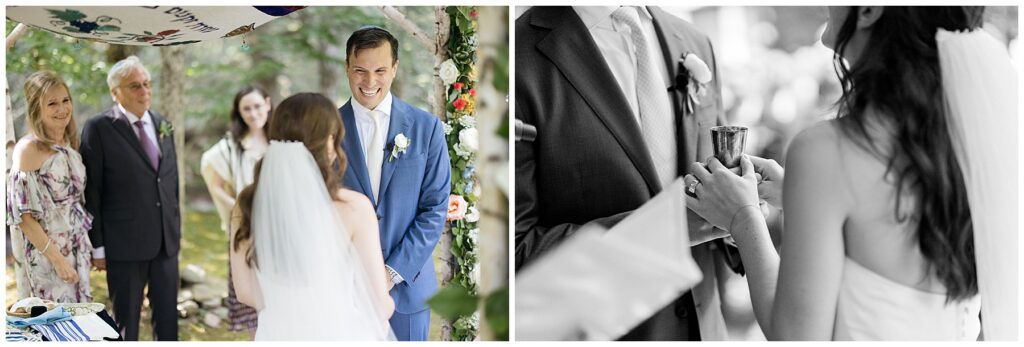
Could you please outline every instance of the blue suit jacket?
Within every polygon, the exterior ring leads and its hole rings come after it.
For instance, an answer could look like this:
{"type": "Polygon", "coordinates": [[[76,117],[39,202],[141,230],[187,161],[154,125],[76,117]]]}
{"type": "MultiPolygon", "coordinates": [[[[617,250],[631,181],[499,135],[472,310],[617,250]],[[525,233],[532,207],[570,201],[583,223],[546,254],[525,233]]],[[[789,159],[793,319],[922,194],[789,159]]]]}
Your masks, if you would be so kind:
{"type": "Polygon", "coordinates": [[[432,253],[445,227],[451,178],[447,144],[439,117],[416,108],[394,97],[381,174],[379,201],[374,201],[364,154],[350,101],[338,109],[346,130],[342,146],[348,158],[348,167],[343,176],[344,187],[363,193],[373,202],[379,220],[381,244],[385,263],[399,273],[405,279],[390,291],[396,303],[396,312],[405,314],[418,312],[427,308],[426,300],[436,292],[437,284],[432,253]],[[401,133],[411,140],[406,152],[399,155],[393,160],[389,160],[395,137],[401,133]]]}

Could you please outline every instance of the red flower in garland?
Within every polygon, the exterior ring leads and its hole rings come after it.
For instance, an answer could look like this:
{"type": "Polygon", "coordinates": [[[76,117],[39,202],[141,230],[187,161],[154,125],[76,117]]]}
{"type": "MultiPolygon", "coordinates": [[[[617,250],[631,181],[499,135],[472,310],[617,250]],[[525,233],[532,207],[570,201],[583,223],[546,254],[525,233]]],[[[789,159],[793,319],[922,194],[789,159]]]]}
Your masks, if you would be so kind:
{"type": "Polygon", "coordinates": [[[457,90],[461,90],[463,88],[464,84],[461,82],[456,82],[453,84],[453,88],[457,90]]]}
{"type": "Polygon", "coordinates": [[[478,14],[476,10],[472,10],[469,15],[474,18],[476,18],[478,14]]]}
{"type": "Polygon", "coordinates": [[[466,101],[460,97],[453,102],[453,105],[456,110],[460,110],[464,109],[466,105],[466,101]]]}
{"type": "Polygon", "coordinates": [[[470,89],[468,93],[469,93],[470,96],[475,97],[476,95],[476,93],[475,89],[470,89]]]}

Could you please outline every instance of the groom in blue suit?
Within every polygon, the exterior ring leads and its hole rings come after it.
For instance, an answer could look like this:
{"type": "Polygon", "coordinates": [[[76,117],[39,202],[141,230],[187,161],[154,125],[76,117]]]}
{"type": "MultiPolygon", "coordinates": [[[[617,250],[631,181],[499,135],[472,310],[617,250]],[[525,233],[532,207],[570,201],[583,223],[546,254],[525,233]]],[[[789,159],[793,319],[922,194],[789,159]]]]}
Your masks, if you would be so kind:
{"type": "Polygon", "coordinates": [[[398,68],[398,41],[388,32],[378,27],[365,27],[353,33],[346,43],[346,70],[353,98],[339,109],[346,131],[342,146],[348,158],[348,169],[344,174],[343,182],[346,187],[364,193],[374,204],[380,225],[380,239],[391,288],[390,293],[397,306],[390,322],[398,341],[426,341],[431,315],[425,301],[436,292],[437,284],[432,253],[444,229],[451,181],[448,151],[442,126],[438,117],[409,105],[391,94],[390,87],[398,68]]]}

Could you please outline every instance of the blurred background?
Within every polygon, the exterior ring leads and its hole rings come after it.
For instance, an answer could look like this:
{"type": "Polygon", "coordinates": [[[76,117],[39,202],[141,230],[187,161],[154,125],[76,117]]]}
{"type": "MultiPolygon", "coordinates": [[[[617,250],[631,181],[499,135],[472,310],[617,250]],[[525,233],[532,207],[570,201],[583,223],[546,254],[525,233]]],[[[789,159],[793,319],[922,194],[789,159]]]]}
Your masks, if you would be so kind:
{"type": "MultiPolygon", "coordinates": [[[[722,84],[723,108],[727,124],[749,127],[745,153],[785,162],[785,151],[792,137],[809,124],[835,117],[833,105],[842,93],[832,63],[832,51],[821,44],[820,37],[825,28],[828,12],[826,7],[774,6],[693,6],[689,7],[663,7],[666,11],[690,22],[709,37],[712,42],[722,84]]],[[[731,338],[735,340],[764,340],[753,314],[747,284],[743,277],[732,274],[720,274],[719,283],[731,338]]],[[[984,29],[1005,44],[1015,63],[1020,55],[1017,7],[987,7],[984,29]]],[[[781,224],[776,212],[768,221],[777,245],[781,224]]],[[[530,7],[515,7],[517,18],[530,7]]]]}
{"type": "MultiPolygon", "coordinates": [[[[297,92],[319,92],[341,106],[351,97],[345,73],[345,43],[350,33],[368,24],[388,29],[399,41],[399,70],[391,91],[413,106],[438,114],[432,104],[437,77],[435,55],[407,31],[400,22],[436,36],[435,28],[447,14],[448,7],[418,7],[308,7],[269,22],[244,35],[170,47],[115,45],[76,39],[33,28],[20,35],[13,46],[8,45],[5,78],[9,107],[6,115],[8,155],[13,143],[27,133],[25,122],[26,107],[22,87],[27,75],[40,70],[54,71],[66,81],[73,96],[75,120],[80,129],[87,119],[114,106],[105,80],[112,64],[130,55],[137,55],[151,73],[154,88],[152,108],[168,116],[168,107],[181,110],[181,118],[171,117],[176,133],[183,133],[183,143],[176,139],[183,196],[182,250],[180,260],[183,282],[191,291],[193,305],[180,306],[180,340],[248,340],[247,333],[226,331],[226,310],[209,300],[227,295],[227,236],[220,228],[219,219],[200,172],[200,156],[227,133],[232,99],[236,91],[250,82],[261,86],[270,92],[272,105],[297,92]],[[185,85],[181,103],[169,104],[161,88],[170,77],[185,85]],[[161,71],[176,63],[184,76],[170,76],[161,71]],[[389,18],[386,9],[395,10],[389,18]]],[[[477,254],[482,271],[479,286],[482,294],[507,285],[507,177],[508,7],[461,7],[457,10],[472,14],[476,90],[476,125],[480,132],[476,171],[480,189],[480,249],[477,254]]],[[[109,304],[104,273],[94,272],[91,279],[95,301],[109,304]]],[[[431,320],[431,341],[451,338],[451,325],[445,326],[436,314],[431,320]]],[[[452,261],[448,244],[439,244],[434,257],[442,277],[452,261]]],[[[6,305],[17,301],[10,250],[8,245],[6,305]]],[[[143,310],[141,340],[149,340],[148,309],[143,310]]],[[[19,23],[7,19],[4,32],[9,36],[19,23]]]]}

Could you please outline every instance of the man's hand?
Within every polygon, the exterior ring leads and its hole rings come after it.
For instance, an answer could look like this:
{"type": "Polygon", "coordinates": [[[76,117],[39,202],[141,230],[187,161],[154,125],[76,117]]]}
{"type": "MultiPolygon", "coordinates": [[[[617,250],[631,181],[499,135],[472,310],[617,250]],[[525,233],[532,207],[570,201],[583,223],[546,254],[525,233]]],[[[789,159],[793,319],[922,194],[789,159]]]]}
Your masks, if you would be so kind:
{"type": "Polygon", "coordinates": [[[729,236],[730,236],[729,232],[723,229],[715,228],[709,223],[691,210],[687,209],[688,230],[690,245],[691,247],[711,241],[729,236]]]}
{"type": "Polygon", "coordinates": [[[105,271],[106,269],[106,259],[104,258],[93,258],[92,261],[93,268],[99,271],[105,271]]]}

